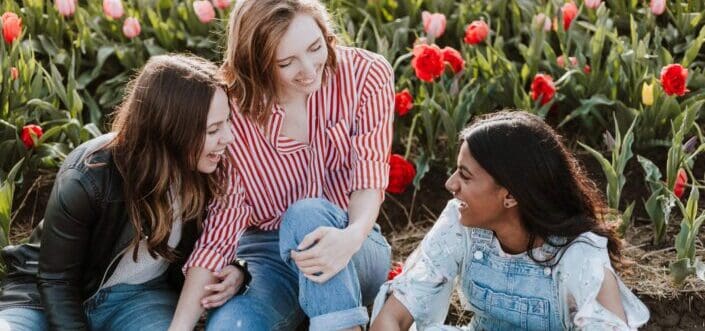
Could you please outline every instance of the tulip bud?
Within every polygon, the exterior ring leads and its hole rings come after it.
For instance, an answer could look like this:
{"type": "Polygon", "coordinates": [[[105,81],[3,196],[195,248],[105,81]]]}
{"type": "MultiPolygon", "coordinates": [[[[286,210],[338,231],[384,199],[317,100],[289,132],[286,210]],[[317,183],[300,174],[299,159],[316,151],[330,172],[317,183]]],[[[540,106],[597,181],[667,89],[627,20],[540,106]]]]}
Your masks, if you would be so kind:
{"type": "Polygon", "coordinates": [[[141,27],[139,22],[136,18],[132,17],[128,17],[125,21],[122,29],[123,33],[128,39],[132,39],[140,34],[141,30],[141,27]]]}
{"type": "Polygon", "coordinates": [[[609,150],[613,150],[616,144],[614,137],[613,137],[609,131],[605,131],[603,134],[603,140],[605,144],[609,150]]]}
{"type": "Polygon", "coordinates": [[[687,154],[689,154],[695,151],[696,147],[699,143],[699,141],[698,136],[693,136],[684,144],[683,145],[683,151],[687,154]]]}
{"type": "Polygon", "coordinates": [[[209,1],[202,0],[198,1],[193,1],[193,7],[194,11],[200,22],[205,24],[211,22],[215,17],[215,13],[214,9],[212,5],[209,1]]]}
{"type": "Polygon", "coordinates": [[[10,75],[12,80],[16,80],[19,76],[19,72],[17,68],[15,67],[11,67],[10,70],[10,75]]]}
{"type": "Polygon", "coordinates": [[[653,83],[651,84],[645,83],[643,84],[642,93],[642,103],[646,106],[650,106],[653,104],[654,100],[654,85],[653,83]]]}
{"type": "Polygon", "coordinates": [[[58,11],[62,16],[67,17],[73,15],[75,11],[76,7],[76,0],[56,0],[55,2],[55,6],[58,11]]]}
{"type": "Polygon", "coordinates": [[[652,13],[657,16],[662,15],[666,8],[666,0],[651,0],[650,3],[650,8],[652,13]]]}
{"type": "Polygon", "coordinates": [[[118,19],[123,16],[124,12],[123,6],[121,0],[103,0],[103,11],[106,16],[113,19],[118,19]]]}
{"type": "Polygon", "coordinates": [[[227,8],[231,5],[231,1],[229,0],[213,0],[213,3],[215,7],[222,10],[227,8]]]}
{"type": "Polygon", "coordinates": [[[551,29],[551,20],[544,13],[540,13],[536,15],[535,14],[533,21],[534,26],[535,26],[542,29],[548,33],[551,29]]]}

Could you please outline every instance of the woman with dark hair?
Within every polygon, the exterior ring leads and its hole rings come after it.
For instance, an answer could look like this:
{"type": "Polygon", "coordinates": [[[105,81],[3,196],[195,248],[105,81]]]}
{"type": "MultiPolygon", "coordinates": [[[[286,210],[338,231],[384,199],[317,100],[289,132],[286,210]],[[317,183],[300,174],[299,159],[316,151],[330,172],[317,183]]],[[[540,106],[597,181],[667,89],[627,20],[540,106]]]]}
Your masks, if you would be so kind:
{"type": "MultiPolygon", "coordinates": [[[[181,267],[194,246],[209,199],[221,198],[222,166],[221,158],[226,146],[234,141],[228,122],[229,106],[224,87],[215,77],[217,67],[204,59],[181,55],[153,56],[128,87],[128,92],[116,115],[111,133],[93,139],[79,146],[68,155],[57,174],[43,221],[35,230],[29,243],[3,249],[2,256],[7,267],[0,297],[0,330],[166,330],[173,317],[183,279],[181,267]]],[[[218,306],[235,294],[243,279],[236,266],[228,266],[220,270],[207,298],[208,306],[218,306]]]]}
{"type": "Polygon", "coordinates": [[[522,111],[509,112],[503,111],[478,119],[464,130],[456,170],[446,182],[446,187],[454,196],[421,244],[408,259],[401,274],[383,286],[375,304],[372,330],[406,330],[415,322],[419,330],[458,330],[453,327],[443,326],[456,277],[465,308],[473,311],[473,318],[465,330],[630,330],[645,324],[649,315],[648,310],[619,279],[613,268],[620,266],[620,241],[602,219],[606,208],[593,182],[588,179],[572,154],[567,151],[558,135],[538,117],[522,111]]]}

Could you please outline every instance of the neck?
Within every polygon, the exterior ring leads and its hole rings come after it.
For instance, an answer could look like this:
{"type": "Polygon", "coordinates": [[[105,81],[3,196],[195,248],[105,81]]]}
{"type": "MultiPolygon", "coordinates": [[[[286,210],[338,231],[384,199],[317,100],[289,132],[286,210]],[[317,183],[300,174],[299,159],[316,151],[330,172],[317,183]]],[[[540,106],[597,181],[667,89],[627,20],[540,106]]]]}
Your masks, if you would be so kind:
{"type": "MultiPolygon", "coordinates": [[[[493,230],[502,248],[506,253],[513,254],[519,254],[526,251],[529,243],[529,234],[523,225],[517,212],[510,212],[503,222],[496,222],[501,225],[493,230]]],[[[538,247],[543,244],[543,240],[537,237],[532,248],[538,247]]]]}

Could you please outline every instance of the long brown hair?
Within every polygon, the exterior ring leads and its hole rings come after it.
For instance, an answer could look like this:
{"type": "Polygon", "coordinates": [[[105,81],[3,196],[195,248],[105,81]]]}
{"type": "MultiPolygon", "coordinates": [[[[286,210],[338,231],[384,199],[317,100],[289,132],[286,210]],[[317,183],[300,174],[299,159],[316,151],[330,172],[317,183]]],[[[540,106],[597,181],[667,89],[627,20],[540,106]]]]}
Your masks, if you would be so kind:
{"type": "Polygon", "coordinates": [[[221,192],[220,184],[221,169],[210,175],[201,174],[197,169],[198,159],[204,144],[210,103],[216,89],[225,87],[214,78],[217,71],[217,66],[201,58],[184,55],[163,55],[151,57],[138,76],[128,84],[126,95],[114,118],[112,129],[116,136],[107,147],[112,151],[114,162],[123,179],[125,202],[130,220],[137,232],[133,242],[134,247],[133,260],[137,255],[137,242],[146,235],[149,252],[153,257],[157,254],[172,262],[177,256],[167,245],[169,236],[175,217],[180,216],[185,221],[194,220],[200,223],[204,216],[208,200],[221,192]],[[179,215],[175,215],[174,204],[176,198],[180,204],[179,215]]]}
{"type": "Polygon", "coordinates": [[[240,112],[254,122],[262,126],[267,122],[278,93],[276,83],[278,81],[276,63],[276,50],[289,25],[296,15],[300,13],[308,14],[315,20],[325,39],[328,55],[323,76],[324,83],[328,75],[335,71],[337,63],[335,50],[336,38],[326,8],[317,0],[239,0],[232,11],[228,25],[227,47],[220,73],[223,79],[230,88],[230,94],[235,98],[240,112]]]}
{"type": "Polygon", "coordinates": [[[528,254],[535,262],[557,264],[566,248],[576,242],[576,238],[582,233],[590,231],[607,239],[607,247],[611,261],[617,269],[621,266],[621,245],[613,227],[605,223],[605,216],[608,210],[600,192],[594,182],[589,179],[577,160],[565,147],[560,136],[547,124],[538,117],[523,111],[503,111],[479,117],[461,134],[461,138],[467,143],[472,156],[493,178],[497,184],[507,189],[517,201],[522,223],[529,233],[528,254]],[[539,261],[534,258],[531,248],[535,246],[537,238],[544,239],[547,244],[560,248],[559,254],[546,261],[539,261]]]}

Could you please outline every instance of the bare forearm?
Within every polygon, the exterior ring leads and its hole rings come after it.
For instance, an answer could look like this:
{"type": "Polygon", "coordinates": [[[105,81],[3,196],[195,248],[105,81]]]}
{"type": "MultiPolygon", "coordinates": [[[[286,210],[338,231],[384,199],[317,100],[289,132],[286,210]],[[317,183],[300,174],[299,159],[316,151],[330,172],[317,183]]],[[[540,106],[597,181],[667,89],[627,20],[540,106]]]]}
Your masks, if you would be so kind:
{"type": "Polygon", "coordinates": [[[363,240],[369,233],[373,227],[377,219],[382,201],[379,191],[380,190],[372,189],[354,191],[351,195],[348,210],[349,222],[348,229],[353,232],[363,240]]]}
{"type": "Polygon", "coordinates": [[[409,329],[414,321],[412,316],[403,304],[394,297],[394,295],[390,295],[383,307],[371,326],[370,331],[405,330],[409,329]]]}
{"type": "Polygon", "coordinates": [[[208,269],[197,267],[192,267],[187,272],[184,285],[180,295],[179,301],[169,331],[186,330],[192,330],[198,321],[204,310],[201,304],[201,300],[207,293],[204,287],[217,281],[208,269]]]}

